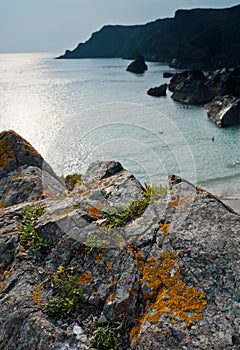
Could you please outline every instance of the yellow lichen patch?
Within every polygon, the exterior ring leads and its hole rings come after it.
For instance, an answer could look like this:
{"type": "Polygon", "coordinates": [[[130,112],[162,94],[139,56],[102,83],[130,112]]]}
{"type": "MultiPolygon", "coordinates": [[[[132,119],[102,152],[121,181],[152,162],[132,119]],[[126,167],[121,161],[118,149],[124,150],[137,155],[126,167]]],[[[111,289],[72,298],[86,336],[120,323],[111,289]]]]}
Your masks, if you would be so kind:
{"type": "Polygon", "coordinates": [[[106,298],[106,303],[112,303],[116,297],[117,296],[117,292],[113,292],[115,293],[111,293],[107,299],[106,298]]]}
{"type": "MultiPolygon", "coordinates": [[[[154,323],[158,323],[160,318],[161,314],[169,314],[174,322],[183,321],[187,327],[194,322],[202,319],[202,313],[206,305],[205,295],[192,286],[187,287],[185,282],[182,281],[182,278],[178,264],[178,254],[173,252],[164,251],[158,258],[152,258],[145,259],[138,256],[138,260],[135,261],[136,266],[137,265],[142,276],[139,284],[145,285],[150,288],[151,291],[142,298],[146,303],[145,312],[140,318],[137,326],[134,326],[130,333],[130,339],[133,344],[135,344],[142,329],[143,323],[147,320],[154,323]]],[[[136,250],[134,254],[136,258],[136,250]]]]}
{"type": "Polygon", "coordinates": [[[161,232],[162,232],[164,236],[168,236],[169,232],[168,233],[171,224],[169,223],[165,223],[167,224],[161,224],[159,228],[161,232]]]}
{"type": "Polygon", "coordinates": [[[92,275],[93,274],[84,273],[78,278],[78,282],[80,285],[84,285],[88,283],[92,283],[93,280],[92,275]]]}
{"type": "Polygon", "coordinates": [[[89,213],[94,220],[98,220],[102,218],[102,211],[104,207],[105,206],[100,205],[98,206],[89,207],[88,209],[87,209],[89,213]]]}
{"type": "Polygon", "coordinates": [[[113,264],[112,262],[106,262],[106,264],[109,270],[112,270],[113,264]]]}
{"type": "Polygon", "coordinates": [[[32,299],[35,304],[41,307],[43,307],[44,306],[42,302],[41,290],[41,286],[39,285],[38,285],[34,287],[35,292],[33,293],[32,294],[32,299]]]}

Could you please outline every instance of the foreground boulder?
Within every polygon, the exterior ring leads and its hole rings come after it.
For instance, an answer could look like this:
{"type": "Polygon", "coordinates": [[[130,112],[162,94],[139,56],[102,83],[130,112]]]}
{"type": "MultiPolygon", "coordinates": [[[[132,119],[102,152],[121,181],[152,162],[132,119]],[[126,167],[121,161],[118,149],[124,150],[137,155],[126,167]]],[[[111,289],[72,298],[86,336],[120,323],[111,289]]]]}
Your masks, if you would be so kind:
{"type": "Polygon", "coordinates": [[[156,97],[166,96],[167,84],[163,84],[158,87],[150,88],[147,92],[148,95],[156,97]]]}
{"type": "Polygon", "coordinates": [[[146,64],[143,56],[142,55],[138,55],[136,59],[131,63],[128,66],[126,70],[132,72],[132,73],[143,74],[148,68],[146,64]]]}
{"type": "Polygon", "coordinates": [[[30,144],[14,131],[10,130],[11,131],[4,131],[0,133],[0,206],[4,207],[23,202],[41,199],[47,196],[57,196],[64,193],[64,187],[60,180],[49,165],[41,156],[30,144]]]}
{"type": "Polygon", "coordinates": [[[208,116],[218,127],[228,127],[238,125],[240,124],[240,98],[238,98],[228,95],[224,96],[220,96],[216,97],[209,103],[205,105],[205,109],[207,110],[208,116]]]}
{"type": "Polygon", "coordinates": [[[60,199],[49,198],[41,201],[24,202],[0,210],[0,252],[1,256],[0,275],[0,350],[88,349],[100,346],[102,337],[108,343],[102,349],[134,350],[211,349],[239,349],[240,341],[239,319],[240,299],[239,287],[240,273],[239,259],[240,253],[240,216],[225,205],[214,195],[176,176],[169,177],[169,189],[149,186],[145,187],[116,161],[91,163],[82,181],[69,194],[60,199]],[[30,204],[32,209],[41,206],[41,215],[36,219],[27,216],[30,204]],[[38,244],[24,234],[26,219],[38,244]]]}

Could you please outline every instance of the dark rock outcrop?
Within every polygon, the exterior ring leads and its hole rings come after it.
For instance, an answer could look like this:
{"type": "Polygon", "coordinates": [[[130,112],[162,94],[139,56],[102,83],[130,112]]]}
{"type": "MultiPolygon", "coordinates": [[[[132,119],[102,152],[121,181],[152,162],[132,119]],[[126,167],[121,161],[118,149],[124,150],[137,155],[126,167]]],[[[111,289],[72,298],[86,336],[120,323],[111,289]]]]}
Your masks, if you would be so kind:
{"type": "Polygon", "coordinates": [[[174,76],[174,73],[166,72],[164,72],[163,75],[164,78],[170,78],[174,76]]]}
{"type": "Polygon", "coordinates": [[[240,226],[239,216],[212,194],[176,176],[169,177],[170,190],[153,195],[147,205],[138,213],[139,207],[146,199],[145,190],[135,178],[117,162],[96,162],[89,167],[81,185],[77,185],[72,192],[60,200],[50,197],[46,200],[20,203],[0,210],[0,310],[0,350],[90,349],[93,336],[100,324],[111,325],[117,337],[119,350],[168,350],[184,348],[207,350],[213,348],[239,350],[240,270],[239,262],[240,226]],[[29,254],[29,246],[24,244],[20,234],[25,207],[29,205],[44,206],[45,212],[35,223],[34,230],[41,237],[52,241],[40,257],[29,254]],[[56,285],[63,274],[66,282],[69,270],[70,276],[68,288],[75,275],[82,293],[80,301],[81,309],[79,313],[70,315],[68,308],[59,321],[45,314],[51,300],[54,312],[59,312],[65,305],[60,303],[63,296],[56,296],[56,285]],[[130,203],[136,214],[116,228],[108,224],[109,214],[124,211],[130,203]]]}
{"type": "Polygon", "coordinates": [[[143,56],[142,55],[138,55],[136,59],[137,60],[135,60],[129,64],[126,70],[131,72],[134,73],[141,74],[145,72],[148,68],[145,62],[145,60],[143,56]]]}
{"type": "Polygon", "coordinates": [[[167,84],[163,84],[158,87],[150,88],[147,92],[148,95],[156,97],[166,96],[167,84]]]}
{"type": "Polygon", "coordinates": [[[189,104],[193,104],[200,105],[210,101],[214,97],[206,84],[206,78],[203,73],[199,70],[191,70],[189,71],[185,71],[181,73],[176,74],[171,80],[169,86],[169,90],[173,92],[172,97],[175,101],[184,103],[189,104]]]}
{"type": "Polygon", "coordinates": [[[207,85],[211,91],[214,96],[219,96],[230,95],[238,97],[240,97],[240,67],[239,67],[232,70],[231,70],[224,68],[225,69],[215,71],[209,74],[207,78],[207,85]]]}
{"type": "Polygon", "coordinates": [[[109,25],[105,26],[97,32],[92,34],[91,38],[84,43],[80,43],[75,49],[71,51],[67,50],[60,58],[86,58],[121,57],[132,59],[139,53],[143,55],[147,61],[154,61],[167,62],[176,68],[215,68],[230,67],[239,64],[240,58],[240,41],[239,37],[240,29],[240,5],[229,8],[221,9],[204,9],[178,10],[175,14],[174,18],[159,19],[144,25],[127,26],[115,25],[109,25]]]}
{"type": "Polygon", "coordinates": [[[211,102],[205,105],[205,109],[207,110],[208,116],[218,127],[228,127],[238,125],[240,124],[240,98],[238,98],[228,95],[224,95],[226,96],[218,96],[214,98],[211,102]]]}

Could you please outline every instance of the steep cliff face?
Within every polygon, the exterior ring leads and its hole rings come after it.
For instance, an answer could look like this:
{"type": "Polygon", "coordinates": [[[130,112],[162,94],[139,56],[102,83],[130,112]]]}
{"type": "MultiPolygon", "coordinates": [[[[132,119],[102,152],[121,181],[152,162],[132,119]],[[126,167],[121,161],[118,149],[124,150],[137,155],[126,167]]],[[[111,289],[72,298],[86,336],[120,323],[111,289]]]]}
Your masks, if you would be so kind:
{"type": "Polygon", "coordinates": [[[240,52],[240,25],[239,21],[240,11],[240,5],[227,9],[204,9],[182,10],[177,11],[174,18],[161,19],[144,25],[132,26],[105,26],[99,31],[93,34],[87,42],[81,43],[72,51],[67,50],[65,54],[59,58],[82,58],[117,57],[134,58],[139,54],[143,55],[146,60],[170,62],[172,66],[182,68],[201,68],[223,66],[229,66],[239,64],[240,52]]]}
{"type": "MultiPolygon", "coordinates": [[[[240,341],[239,324],[240,296],[239,292],[240,268],[239,264],[240,216],[227,207],[212,194],[175,176],[169,177],[169,188],[150,186],[143,187],[134,177],[117,162],[93,162],[71,192],[60,189],[59,198],[53,197],[51,191],[44,199],[27,202],[24,196],[16,205],[4,204],[0,212],[0,346],[0,350],[93,349],[111,349],[168,350],[184,348],[198,349],[239,349],[240,341]]],[[[13,155],[15,150],[8,149],[13,155]]],[[[16,185],[15,192],[20,191],[16,185]]]]}

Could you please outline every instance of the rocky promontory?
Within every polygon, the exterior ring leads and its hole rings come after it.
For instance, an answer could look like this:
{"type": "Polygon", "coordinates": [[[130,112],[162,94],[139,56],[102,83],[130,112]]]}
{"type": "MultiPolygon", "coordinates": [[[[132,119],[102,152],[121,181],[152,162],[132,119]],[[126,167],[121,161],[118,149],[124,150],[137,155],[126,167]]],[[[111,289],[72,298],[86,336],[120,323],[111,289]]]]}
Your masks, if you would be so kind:
{"type": "Polygon", "coordinates": [[[170,81],[168,88],[173,93],[171,97],[175,101],[191,105],[205,105],[205,109],[207,110],[209,118],[219,127],[225,127],[234,126],[240,124],[240,109],[239,105],[240,91],[239,87],[240,85],[240,67],[236,67],[235,69],[229,69],[225,68],[204,74],[201,70],[190,70],[174,74],[170,81]]]}
{"type": "Polygon", "coordinates": [[[1,185],[0,236],[0,350],[42,350],[117,349],[122,350],[223,349],[239,349],[240,343],[240,233],[240,216],[210,193],[177,176],[169,175],[168,186],[152,185],[143,185],[119,163],[114,161],[91,163],[85,175],[71,175],[76,186],[71,190],[66,189],[64,178],[59,178],[32,146],[13,131],[5,131],[0,134],[1,185]]]}
{"type": "Polygon", "coordinates": [[[116,57],[133,59],[139,54],[143,55],[147,61],[168,62],[172,67],[189,69],[191,68],[204,69],[209,68],[214,69],[224,67],[232,67],[239,64],[240,58],[240,23],[239,19],[240,13],[240,4],[231,8],[215,9],[203,9],[177,10],[174,17],[161,19],[146,24],[129,26],[119,25],[107,25],[91,35],[90,39],[83,43],[78,44],[76,48],[72,50],[68,50],[58,58],[65,59],[92,58],[112,58],[116,57]]]}

